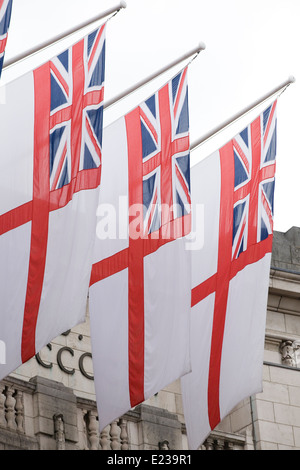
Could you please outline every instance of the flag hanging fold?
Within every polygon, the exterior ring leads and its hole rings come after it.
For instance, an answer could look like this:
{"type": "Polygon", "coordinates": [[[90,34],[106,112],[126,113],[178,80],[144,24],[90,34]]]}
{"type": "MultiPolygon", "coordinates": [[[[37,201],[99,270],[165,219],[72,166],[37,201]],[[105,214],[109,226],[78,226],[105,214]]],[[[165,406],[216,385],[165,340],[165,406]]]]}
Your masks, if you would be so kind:
{"type": "Polygon", "coordinates": [[[271,106],[226,145],[191,169],[192,189],[192,214],[201,203],[204,208],[204,243],[201,250],[192,251],[192,288],[191,349],[192,372],[181,379],[185,420],[190,449],[197,449],[216,426],[241,400],[262,390],[262,375],[265,326],[273,230],[273,209],[276,145],[276,100],[271,106]]]}
{"type": "Polygon", "coordinates": [[[1,75],[3,64],[6,44],[7,42],[8,31],[10,23],[12,6],[12,0],[0,0],[0,77],[1,75]]]}
{"type": "Polygon", "coordinates": [[[189,342],[190,292],[190,252],[184,248],[191,225],[190,198],[189,130],[187,68],[186,68],[147,100],[126,115],[104,129],[104,156],[94,260],[89,298],[93,363],[99,419],[101,429],[137,404],[142,402],[190,370],[189,342]]]}
{"type": "Polygon", "coordinates": [[[102,130],[105,54],[105,25],[102,26],[53,59],[31,72],[6,85],[6,102],[0,108],[0,321],[0,339],[6,344],[6,364],[0,365],[0,378],[4,377],[30,358],[55,337],[84,320],[90,275],[96,224],[95,214],[98,202],[102,153],[102,130]]]}

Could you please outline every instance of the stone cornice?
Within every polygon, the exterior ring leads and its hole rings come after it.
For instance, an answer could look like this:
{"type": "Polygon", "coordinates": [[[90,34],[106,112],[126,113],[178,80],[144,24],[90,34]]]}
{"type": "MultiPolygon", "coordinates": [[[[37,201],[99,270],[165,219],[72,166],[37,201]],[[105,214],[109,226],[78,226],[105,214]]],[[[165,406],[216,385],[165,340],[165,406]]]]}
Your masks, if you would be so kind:
{"type": "Polygon", "coordinates": [[[300,298],[300,272],[288,270],[280,269],[282,268],[271,267],[270,272],[269,284],[269,288],[271,293],[275,293],[281,295],[286,295],[289,297],[300,298]]]}

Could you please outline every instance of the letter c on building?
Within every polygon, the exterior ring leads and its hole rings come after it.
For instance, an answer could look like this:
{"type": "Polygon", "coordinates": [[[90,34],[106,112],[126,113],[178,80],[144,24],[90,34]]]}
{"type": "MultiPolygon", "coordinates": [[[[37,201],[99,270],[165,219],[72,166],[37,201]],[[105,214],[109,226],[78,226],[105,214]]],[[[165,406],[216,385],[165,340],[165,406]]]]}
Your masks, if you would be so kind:
{"type": "Polygon", "coordinates": [[[93,376],[88,374],[85,370],[83,365],[83,361],[85,357],[92,357],[91,353],[86,352],[81,355],[79,359],[79,368],[82,374],[87,378],[91,380],[94,380],[94,378],[93,376]]]}
{"type": "Polygon", "coordinates": [[[62,370],[66,373],[72,375],[75,373],[75,369],[68,369],[63,365],[61,356],[64,351],[66,351],[70,352],[71,355],[74,356],[74,351],[69,347],[65,346],[65,347],[60,348],[57,354],[57,361],[60,368],[62,370]]]}

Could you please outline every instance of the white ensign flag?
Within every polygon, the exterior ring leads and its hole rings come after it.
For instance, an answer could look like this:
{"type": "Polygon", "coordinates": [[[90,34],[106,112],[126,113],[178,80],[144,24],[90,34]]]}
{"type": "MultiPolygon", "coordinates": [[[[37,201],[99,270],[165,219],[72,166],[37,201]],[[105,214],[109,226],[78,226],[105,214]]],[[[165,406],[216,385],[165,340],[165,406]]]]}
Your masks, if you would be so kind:
{"type": "Polygon", "coordinates": [[[273,230],[273,208],[276,142],[276,100],[270,107],[227,144],[191,169],[192,184],[192,214],[196,212],[197,205],[204,205],[204,247],[200,250],[192,251],[192,288],[191,349],[192,372],[181,378],[185,421],[190,449],[197,449],[216,426],[242,399],[262,390],[262,374],[265,326],[273,230]]]}

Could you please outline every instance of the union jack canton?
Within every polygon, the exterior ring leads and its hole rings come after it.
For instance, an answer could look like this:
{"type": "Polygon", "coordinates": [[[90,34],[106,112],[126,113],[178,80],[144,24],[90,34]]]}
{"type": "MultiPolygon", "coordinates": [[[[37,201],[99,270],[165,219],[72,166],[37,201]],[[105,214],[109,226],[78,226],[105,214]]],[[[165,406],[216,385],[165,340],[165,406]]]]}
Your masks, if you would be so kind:
{"type": "Polygon", "coordinates": [[[10,24],[12,5],[12,0],[0,0],[0,77],[1,75],[4,58],[6,43],[7,43],[8,29],[10,24]]]}
{"type": "Polygon", "coordinates": [[[146,236],[161,229],[164,224],[190,213],[190,166],[189,133],[188,95],[187,76],[187,69],[184,69],[165,86],[140,105],[140,119],[142,142],[143,176],[144,235],[146,236]]]}
{"type": "Polygon", "coordinates": [[[256,229],[256,238],[253,242],[258,243],[266,239],[273,231],[274,193],[275,180],[276,132],[277,125],[276,114],[276,101],[262,113],[257,120],[246,128],[233,139],[234,163],[235,174],[234,179],[234,198],[232,250],[232,259],[238,258],[241,253],[246,251],[249,245],[249,228],[256,229]]]}
{"type": "MultiPolygon", "coordinates": [[[[102,149],[104,77],[105,61],[105,24],[101,28],[88,35],[85,39],[56,57],[50,62],[51,82],[50,129],[50,190],[54,191],[71,184],[81,171],[97,169],[101,166],[102,149]]],[[[81,189],[75,186],[74,191],[81,189]]]]}

